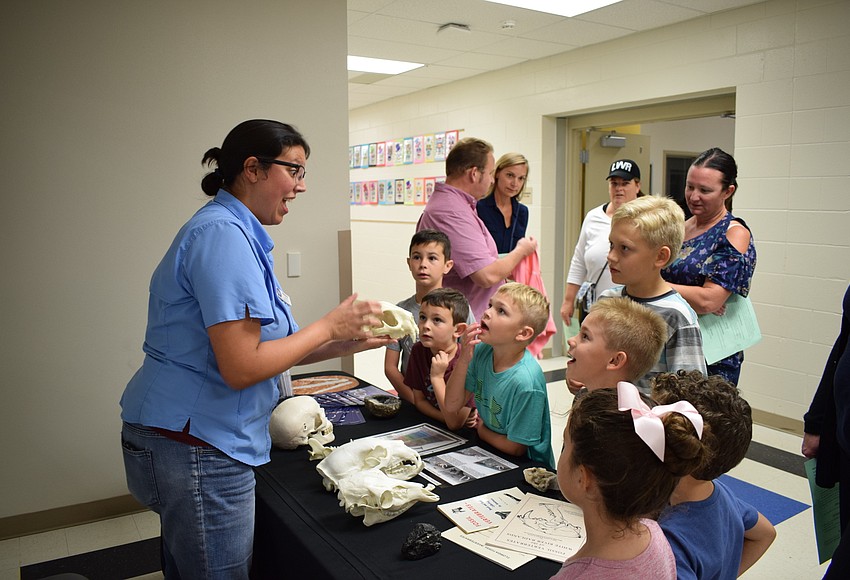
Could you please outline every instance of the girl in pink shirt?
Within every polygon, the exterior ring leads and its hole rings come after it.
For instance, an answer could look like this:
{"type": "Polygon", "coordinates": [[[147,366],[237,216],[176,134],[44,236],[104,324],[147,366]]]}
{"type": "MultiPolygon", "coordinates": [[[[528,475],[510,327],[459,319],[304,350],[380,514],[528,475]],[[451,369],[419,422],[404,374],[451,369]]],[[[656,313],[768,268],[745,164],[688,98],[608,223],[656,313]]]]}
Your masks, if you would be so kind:
{"type": "Polygon", "coordinates": [[[566,561],[552,580],[581,579],[644,578],[676,580],[676,564],[672,551],[659,526],[653,519],[667,503],[679,479],[699,466],[706,452],[700,439],[703,426],[702,419],[693,406],[685,401],[649,409],[633,384],[621,382],[616,389],[601,389],[589,393],[577,401],[572,409],[564,435],[564,445],[558,464],[557,475],[560,488],[565,497],[583,510],[586,540],[582,547],[566,561]]]}

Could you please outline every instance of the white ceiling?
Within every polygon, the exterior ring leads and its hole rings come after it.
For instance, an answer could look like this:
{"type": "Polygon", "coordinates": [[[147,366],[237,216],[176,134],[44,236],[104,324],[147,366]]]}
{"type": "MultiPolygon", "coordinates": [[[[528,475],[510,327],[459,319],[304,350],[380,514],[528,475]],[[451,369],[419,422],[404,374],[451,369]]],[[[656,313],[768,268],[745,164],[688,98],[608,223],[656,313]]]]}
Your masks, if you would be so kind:
{"type": "Polygon", "coordinates": [[[349,110],[384,100],[532,60],[718,12],[756,3],[760,0],[628,0],[571,18],[562,17],[478,0],[348,0],[348,54],[425,63],[424,67],[396,76],[370,75],[349,71],[349,110]],[[449,30],[438,33],[438,28],[447,22],[469,26],[470,32],[449,30]],[[503,21],[515,21],[514,29],[503,29],[503,21]]]}

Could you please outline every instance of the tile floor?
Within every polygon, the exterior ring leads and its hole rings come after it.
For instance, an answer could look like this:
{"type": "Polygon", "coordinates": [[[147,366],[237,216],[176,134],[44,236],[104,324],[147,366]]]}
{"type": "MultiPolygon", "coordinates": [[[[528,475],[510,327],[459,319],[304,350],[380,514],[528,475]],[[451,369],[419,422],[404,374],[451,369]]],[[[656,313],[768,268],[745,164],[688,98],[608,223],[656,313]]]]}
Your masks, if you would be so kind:
{"type": "MultiPolygon", "coordinates": [[[[159,534],[159,519],[154,513],[146,512],[68,528],[0,541],[0,580],[19,580],[20,566],[27,565],[155,537],[159,534]]],[[[811,508],[777,525],[777,539],[762,559],[742,577],[746,580],[789,578],[797,580],[818,579],[822,577],[827,565],[818,565],[813,529],[811,508]]],[[[811,500],[806,479],[746,458],[730,475],[809,505],[811,500]]],[[[553,433],[552,442],[556,454],[560,450],[563,430],[572,398],[566,389],[564,380],[548,383],[553,433]]],[[[754,440],[767,445],[796,454],[800,451],[800,438],[784,432],[756,425],[754,429],[754,440]]],[[[540,361],[544,371],[564,369],[564,358],[540,361]]],[[[161,572],[138,577],[145,580],[162,579],[161,572]]]]}

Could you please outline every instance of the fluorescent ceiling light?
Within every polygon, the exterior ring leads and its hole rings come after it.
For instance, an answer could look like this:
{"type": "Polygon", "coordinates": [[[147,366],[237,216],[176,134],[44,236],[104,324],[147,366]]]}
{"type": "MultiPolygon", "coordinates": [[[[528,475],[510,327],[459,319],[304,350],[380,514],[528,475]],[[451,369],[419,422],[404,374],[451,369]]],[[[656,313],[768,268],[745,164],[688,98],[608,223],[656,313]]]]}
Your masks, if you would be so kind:
{"type": "Polygon", "coordinates": [[[377,73],[392,75],[399,74],[424,66],[423,64],[417,63],[382,59],[348,55],[347,59],[347,69],[351,71],[377,73]]]}
{"type": "Polygon", "coordinates": [[[553,14],[567,17],[571,17],[616,3],[622,0],[487,0],[487,1],[526,9],[541,12],[553,14]]]}

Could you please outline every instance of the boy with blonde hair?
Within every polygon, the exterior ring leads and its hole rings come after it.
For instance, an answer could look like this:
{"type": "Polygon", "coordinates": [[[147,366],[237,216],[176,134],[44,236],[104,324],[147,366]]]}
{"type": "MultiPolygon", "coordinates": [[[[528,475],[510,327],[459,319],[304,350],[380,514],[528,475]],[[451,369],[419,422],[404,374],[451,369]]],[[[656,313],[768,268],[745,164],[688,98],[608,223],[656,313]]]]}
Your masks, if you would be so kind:
{"type": "Polygon", "coordinates": [[[655,365],[667,340],[667,326],[661,316],[644,305],[627,298],[609,298],[594,303],[576,335],[568,339],[567,384],[571,392],[577,393],[580,386],[590,391],[606,388],[614,388],[621,381],[633,383],[643,376],[655,365]]]}
{"type": "Polygon", "coordinates": [[[684,212],[673,200],[665,197],[647,196],[622,205],[612,216],[608,262],[612,280],[621,285],[602,292],[601,298],[624,296],[643,304],[660,314],[667,324],[668,334],[666,343],[657,362],[636,384],[644,394],[649,394],[652,377],[660,373],[681,370],[697,370],[705,374],[706,367],[697,315],[684,299],[661,276],[660,271],[676,257],[684,239],[684,212]]]}
{"type": "Polygon", "coordinates": [[[476,415],[472,398],[454,414],[445,411],[446,382],[451,375],[460,352],[458,340],[466,329],[469,312],[468,300],[458,291],[450,288],[438,288],[425,295],[421,300],[418,317],[419,341],[413,345],[405,375],[405,385],[412,390],[414,403],[417,409],[425,415],[446,424],[449,429],[458,430],[470,421],[473,425],[476,415]]]}
{"type": "Polygon", "coordinates": [[[717,478],[739,464],[745,456],[752,437],[752,410],[736,387],[718,375],[707,377],[696,371],[680,372],[658,375],[653,383],[652,396],[660,404],[671,404],[684,400],[690,402],[702,416],[705,426],[702,439],[709,451],[709,457],[697,470],[681,479],[671,497],[669,507],[664,510],[658,520],[670,544],[676,559],[677,577],[684,580],[703,578],[734,579],[748,569],[764,554],[777,535],[773,525],[751,505],[739,499],[717,478]]]}
{"type": "Polygon", "coordinates": [[[492,296],[480,322],[469,326],[463,336],[461,353],[446,387],[445,408],[450,412],[458,412],[472,392],[478,412],[475,428],[480,439],[509,455],[520,456],[526,454],[533,460],[541,462],[554,470],[555,462],[551,447],[551,431],[546,382],[539,364],[526,348],[545,327],[549,316],[549,302],[543,294],[533,288],[517,283],[509,283],[504,285],[492,296]]]}

